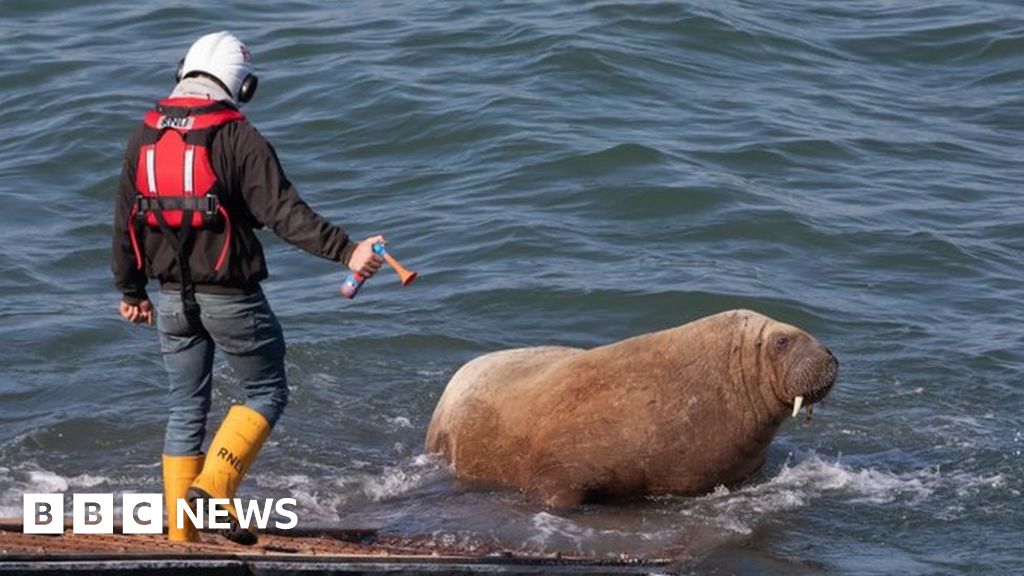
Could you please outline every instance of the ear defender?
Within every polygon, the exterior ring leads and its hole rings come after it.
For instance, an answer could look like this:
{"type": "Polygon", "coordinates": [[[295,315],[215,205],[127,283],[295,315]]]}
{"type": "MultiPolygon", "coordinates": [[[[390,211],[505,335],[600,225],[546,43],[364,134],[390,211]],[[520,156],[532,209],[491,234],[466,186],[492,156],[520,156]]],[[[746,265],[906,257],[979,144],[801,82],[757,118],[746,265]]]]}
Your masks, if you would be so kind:
{"type": "Polygon", "coordinates": [[[258,86],[258,77],[253,74],[248,74],[243,81],[239,89],[238,100],[243,103],[248,103],[253,97],[258,86]]]}
{"type": "MultiPolygon", "coordinates": [[[[242,81],[237,98],[240,103],[248,103],[254,95],[258,86],[258,77],[253,74],[248,74],[242,81]]],[[[183,77],[183,71],[185,59],[181,58],[178,63],[175,74],[175,82],[178,83],[182,81],[183,77]]],[[[223,86],[223,83],[219,80],[216,81],[223,86]]]]}

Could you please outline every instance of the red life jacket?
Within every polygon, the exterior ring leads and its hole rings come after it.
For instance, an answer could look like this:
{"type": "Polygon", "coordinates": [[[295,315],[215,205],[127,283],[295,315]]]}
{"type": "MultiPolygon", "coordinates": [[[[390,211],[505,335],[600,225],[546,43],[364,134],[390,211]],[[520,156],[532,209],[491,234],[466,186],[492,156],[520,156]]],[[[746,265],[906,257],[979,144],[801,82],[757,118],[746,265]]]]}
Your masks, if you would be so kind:
{"type": "MultiPolygon", "coordinates": [[[[246,117],[235,108],[223,102],[196,98],[168,98],[157,103],[156,108],[146,113],[137,164],[135,186],[137,194],[135,204],[130,214],[128,228],[139,269],[143,269],[143,259],[134,225],[140,221],[155,229],[161,229],[179,252],[179,263],[184,259],[187,268],[188,255],[180,253],[188,244],[187,237],[193,229],[204,229],[224,223],[225,240],[214,270],[219,270],[227,256],[231,232],[230,216],[220,201],[218,192],[221,187],[209,159],[209,146],[216,131],[228,122],[242,120],[246,117]]],[[[190,283],[190,279],[182,278],[182,283],[190,283]]]]}

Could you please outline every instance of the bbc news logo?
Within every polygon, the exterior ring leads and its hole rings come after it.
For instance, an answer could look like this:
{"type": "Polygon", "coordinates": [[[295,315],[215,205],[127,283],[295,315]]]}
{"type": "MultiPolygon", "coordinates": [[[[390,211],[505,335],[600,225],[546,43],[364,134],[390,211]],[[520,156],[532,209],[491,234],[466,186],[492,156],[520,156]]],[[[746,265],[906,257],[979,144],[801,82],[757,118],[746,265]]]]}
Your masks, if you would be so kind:
{"type": "MultiPolygon", "coordinates": [[[[299,521],[294,510],[297,504],[294,498],[255,500],[213,498],[197,500],[194,508],[184,499],[178,499],[174,516],[168,514],[168,524],[173,520],[179,528],[190,525],[201,528],[207,525],[211,529],[230,529],[229,512],[223,507],[229,503],[234,506],[240,525],[247,529],[254,527],[263,530],[270,524],[272,512],[281,519],[274,519],[274,528],[282,530],[294,529],[299,521]]],[[[163,530],[164,503],[162,493],[123,493],[122,498],[122,533],[127,534],[161,534],[163,530]]],[[[114,494],[95,493],[91,494],[73,494],[72,499],[72,532],[79,534],[114,534],[114,494]]],[[[42,494],[23,494],[23,532],[27,534],[62,534],[64,530],[64,493],[42,494]]]]}

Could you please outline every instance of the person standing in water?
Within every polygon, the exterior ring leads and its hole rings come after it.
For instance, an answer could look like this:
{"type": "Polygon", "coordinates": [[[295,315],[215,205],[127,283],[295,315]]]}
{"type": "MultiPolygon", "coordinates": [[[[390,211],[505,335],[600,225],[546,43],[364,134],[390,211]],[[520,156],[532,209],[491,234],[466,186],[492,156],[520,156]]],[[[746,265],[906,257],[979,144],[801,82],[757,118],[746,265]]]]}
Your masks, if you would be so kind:
{"type": "MultiPolygon", "coordinates": [[[[116,287],[121,291],[120,314],[128,322],[152,324],[155,317],[162,354],[170,383],[170,406],[162,462],[169,540],[196,541],[199,535],[187,520],[179,527],[176,520],[177,501],[232,497],[288,402],[288,391],[284,364],[285,344],[282,329],[259,285],[268,275],[263,249],[254,231],[266,225],[284,240],[312,254],[340,263],[368,279],[383,265],[371,246],[385,240],[379,235],[354,243],[343,229],[328,222],[305,203],[284,172],[272,146],[238,109],[253,97],[258,83],[247,47],[233,34],[224,31],[202,36],[192,44],[178,68],[174,91],[145,115],[143,123],[128,140],[114,211],[112,267],[116,287]],[[231,407],[204,456],[202,449],[210,405],[214,349],[220,348],[245,390],[246,403],[231,407]],[[159,281],[159,305],[155,311],[145,287],[150,277],[159,281]]],[[[231,527],[223,535],[236,542],[254,544],[256,535],[240,527],[235,510],[228,506],[231,527]]]]}

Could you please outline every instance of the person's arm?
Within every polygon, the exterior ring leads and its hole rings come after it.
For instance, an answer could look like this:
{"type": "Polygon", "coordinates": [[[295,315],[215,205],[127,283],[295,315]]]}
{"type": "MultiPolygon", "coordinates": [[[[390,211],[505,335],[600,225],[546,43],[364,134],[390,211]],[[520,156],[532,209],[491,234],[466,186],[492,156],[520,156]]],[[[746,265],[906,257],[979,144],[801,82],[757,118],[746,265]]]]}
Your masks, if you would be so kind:
{"type": "Polygon", "coordinates": [[[274,149],[258,131],[246,123],[240,123],[236,149],[241,189],[242,194],[249,211],[261,225],[266,225],[284,240],[314,255],[347,265],[356,246],[343,229],[330,223],[308,206],[285,175],[274,149]]]}
{"type": "MultiPolygon", "coordinates": [[[[124,302],[130,305],[137,305],[148,299],[146,285],[148,280],[144,269],[139,269],[135,251],[129,235],[129,219],[136,194],[134,183],[136,158],[128,157],[138,149],[139,132],[136,132],[129,141],[124,157],[118,190],[114,203],[114,216],[112,240],[111,263],[115,286],[122,293],[124,302]]],[[[140,244],[143,238],[139,238],[140,244]]]]}

